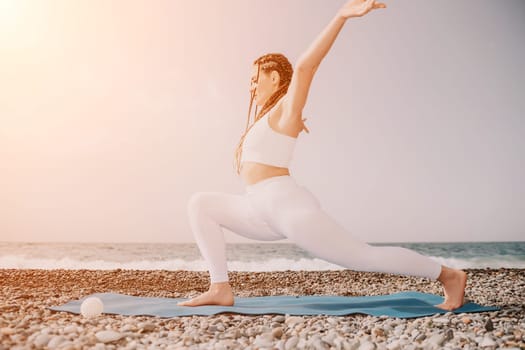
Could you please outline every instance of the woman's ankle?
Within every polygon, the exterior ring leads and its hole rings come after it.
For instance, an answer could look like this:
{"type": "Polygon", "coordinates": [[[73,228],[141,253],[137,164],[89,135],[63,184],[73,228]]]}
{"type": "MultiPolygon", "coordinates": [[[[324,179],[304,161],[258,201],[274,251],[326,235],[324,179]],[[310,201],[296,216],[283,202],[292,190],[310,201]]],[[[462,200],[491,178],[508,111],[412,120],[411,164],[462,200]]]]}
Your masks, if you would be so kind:
{"type": "Polygon", "coordinates": [[[437,280],[443,283],[444,282],[450,279],[454,274],[454,269],[448,267],[444,265],[442,265],[441,268],[441,272],[437,280]]]}
{"type": "Polygon", "coordinates": [[[209,290],[212,291],[216,292],[228,290],[231,290],[231,287],[228,280],[224,282],[215,282],[210,284],[209,290]]]}

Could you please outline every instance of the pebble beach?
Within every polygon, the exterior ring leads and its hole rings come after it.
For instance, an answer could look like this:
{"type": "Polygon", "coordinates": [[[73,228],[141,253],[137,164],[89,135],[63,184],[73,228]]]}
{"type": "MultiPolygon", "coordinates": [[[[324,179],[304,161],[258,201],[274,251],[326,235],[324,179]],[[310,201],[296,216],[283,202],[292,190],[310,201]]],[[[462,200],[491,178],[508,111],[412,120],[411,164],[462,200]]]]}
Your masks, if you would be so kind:
{"type": "MultiPolygon", "coordinates": [[[[0,350],[43,349],[303,349],[505,349],[525,349],[525,269],[466,269],[468,276],[466,299],[483,305],[498,306],[501,310],[492,312],[455,314],[450,312],[421,318],[405,319],[361,315],[335,316],[303,316],[277,315],[247,316],[234,314],[165,318],[140,316],[136,317],[103,314],[94,318],[63,312],[52,311],[47,308],[95,293],[110,292],[141,296],[188,298],[207,290],[209,280],[206,272],[183,271],[99,270],[44,270],[0,269],[0,350]]],[[[341,295],[346,296],[379,295],[411,290],[442,295],[442,290],[438,282],[416,277],[339,270],[327,271],[230,272],[230,280],[236,296],[299,295],[341,295]]]]}

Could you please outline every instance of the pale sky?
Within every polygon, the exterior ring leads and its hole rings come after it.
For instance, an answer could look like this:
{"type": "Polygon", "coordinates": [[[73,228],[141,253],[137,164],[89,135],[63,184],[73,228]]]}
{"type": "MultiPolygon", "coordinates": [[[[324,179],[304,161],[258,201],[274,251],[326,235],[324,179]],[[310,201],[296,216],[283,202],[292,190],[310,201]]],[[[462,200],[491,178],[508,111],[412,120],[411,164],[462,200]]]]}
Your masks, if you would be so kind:
{"type": "MultiPolygon", "coordinates": [[[[267,52],[283,52],[294,63],[345,1],[266,0],[148,1],[113,0],[0,0],[0,241],[137,242],[193,242],[185,205],[192,194],[203,190],[242,194],[245,187],[233,168],[234,151],[245,126],[249,99],[249,81],[252,60],[267,52]]],[[[525,240],[525,40],[525,2],[518,0],[500,2],[481,0],[441,1],[387,0],[388,8],[348,21],[315,76],[304,113],[310,133],[300,135],[290,170],[295,179],[317,196],[325,210],[357,237],[368,242],[525,240]]],[[[247,242],[226,231],[229,242],[247,242]]]]}

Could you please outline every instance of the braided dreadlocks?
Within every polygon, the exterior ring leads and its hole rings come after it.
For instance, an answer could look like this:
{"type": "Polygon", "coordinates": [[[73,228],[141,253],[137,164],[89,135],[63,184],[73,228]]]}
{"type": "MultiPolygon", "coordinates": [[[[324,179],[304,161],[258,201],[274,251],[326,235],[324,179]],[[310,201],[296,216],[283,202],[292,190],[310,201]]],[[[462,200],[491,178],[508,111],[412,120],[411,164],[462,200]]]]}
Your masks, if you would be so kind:
{"type": "MultiPolygon", "coordinates": [[[[278,71],[280,78],[280,85],[276,91],[272,94],[262,107],[260,111],[257,114],[257,105],[255,109],[255,119],[253,123],[249,125],[251,111],[254,99],[255,91],[252,91],[245,131],[240,140],[235,153],[235,167],[238,174],[240,173],[240,161],[242,153],[242,148],[245,137],[253,125],[272,108],[273,108],[280,99],[287,93],[293,74],[293,68],[290,62],[284,55],[277,53],[270,53],[260,57],[254,61],[254,65],[258,66],[257,80],[259,77],[260,72],[269,73],[273,71],[278,71]]],[[[307,132],[309,130],[304,127],[307,132]]]]}

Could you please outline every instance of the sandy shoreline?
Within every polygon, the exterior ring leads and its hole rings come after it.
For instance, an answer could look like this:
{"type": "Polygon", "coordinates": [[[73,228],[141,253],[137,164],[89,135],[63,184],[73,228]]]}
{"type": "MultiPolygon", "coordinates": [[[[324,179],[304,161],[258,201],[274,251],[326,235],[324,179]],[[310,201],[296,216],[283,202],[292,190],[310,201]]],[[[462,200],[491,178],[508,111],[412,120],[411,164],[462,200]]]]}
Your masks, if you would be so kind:
{"type": "MultiPolygon", "coordinates": [[[[174,297],[192,297],[208,288],[208,274],[204,272],[176,271],[98,270],[0,270],[0,349],[33,349],[38,348],[79,349],[89,348],[104,349],[148,349],[265,348],[365,349],[446,348],[525,348],[525,269],[468,269],[467,298],[475,303],[500,307],[502,311],[456,315],[450,314],[407,320],[356,315],[341,317],[313,316],[297,318],[272,315],[263,316],[221,315],[209,317],[184,317],[169,319],[150,317],[127,317],[115,315],[103,315],[91,321],[78,315],[52,311],[46,309],[97,292],[113,292],[141,296],[174,297]]],[[[378,295],[410,290],[443,295],[439,283],[421,278],[345,270],[337,271],[231,272],[230,277],[236,296],[293,295],[378,295]]]]}

